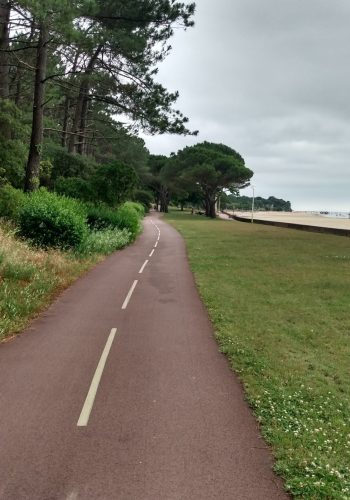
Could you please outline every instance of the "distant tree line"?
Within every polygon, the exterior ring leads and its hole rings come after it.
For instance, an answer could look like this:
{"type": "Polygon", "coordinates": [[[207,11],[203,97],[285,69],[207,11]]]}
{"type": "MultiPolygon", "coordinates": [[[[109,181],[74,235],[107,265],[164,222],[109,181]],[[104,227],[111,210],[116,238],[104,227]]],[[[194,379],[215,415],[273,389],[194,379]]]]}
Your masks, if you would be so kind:
{"type": "MultiPolygon", "coordinates": [[[[254,206],[256,210],[269,211],[285,211],[289,212],[292,211],[291,205],[290,201],[287,201],[271,196],[266,199],[262,197],[255,197],[254,202],[254,206]]],[[[242,210],[246,211],[251,210],[252,206],[252,198],[247,196],[239,196],[232,194],[228,194],[224,192],[221,196],[221,208],[224,209],[238,210],[242,210]]]]}

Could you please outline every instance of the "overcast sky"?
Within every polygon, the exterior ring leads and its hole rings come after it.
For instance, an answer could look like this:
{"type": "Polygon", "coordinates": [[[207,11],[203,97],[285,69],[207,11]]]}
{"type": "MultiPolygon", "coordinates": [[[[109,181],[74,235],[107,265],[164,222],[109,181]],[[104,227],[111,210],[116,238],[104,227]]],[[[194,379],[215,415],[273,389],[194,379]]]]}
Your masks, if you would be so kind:
{"type": "MultiPolygon", "coordinates": [[[[294,210],[350,210],[350,0],[215,0],[197,0],[196,26],[184,32],[178,29],[172,41],[173,52],[160,66],[158,78],[169,90],[179,90],[178,108],[190,119],[190,127],[201,132],[196,138],[165,135],[144,138],[152,154],[168,154],[191,144],[205,140],[227,144],[237,150],[245,159],[247,166],[255,172],[251,182],[255,187],[256,195],[266,197],[270,195],[290,200],[294,210]]],[[[244,193],[250,195],[252,190],[248,188],[244,193]]]]}

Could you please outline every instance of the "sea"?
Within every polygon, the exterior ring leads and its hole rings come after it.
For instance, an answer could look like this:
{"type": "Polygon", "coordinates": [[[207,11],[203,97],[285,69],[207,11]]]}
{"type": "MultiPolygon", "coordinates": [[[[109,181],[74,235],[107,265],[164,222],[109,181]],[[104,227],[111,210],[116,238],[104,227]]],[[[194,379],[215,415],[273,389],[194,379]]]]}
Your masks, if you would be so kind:
{"type": "Polygon", "coordinates": [[[326,211],[315,211],[311,212],[312,214],[319,215],[329,218],[348,219],[350,219],[350,211],[348,212],[332,211],[328,211],[324,210],[326,211]]]}

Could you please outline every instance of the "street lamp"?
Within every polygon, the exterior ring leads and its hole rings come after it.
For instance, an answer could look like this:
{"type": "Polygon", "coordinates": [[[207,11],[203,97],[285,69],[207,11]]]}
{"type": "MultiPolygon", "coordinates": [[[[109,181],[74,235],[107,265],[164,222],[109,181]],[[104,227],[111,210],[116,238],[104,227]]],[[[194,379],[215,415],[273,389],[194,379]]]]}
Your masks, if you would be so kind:
{"type": "Polygon", "coordinates": [[[254,221],[254,211],[255,195],[255,190],[254,186],[251,186],[251,187],[253,191],[252,203],[251,216],[251,223],[255,222],[254,221]]]}

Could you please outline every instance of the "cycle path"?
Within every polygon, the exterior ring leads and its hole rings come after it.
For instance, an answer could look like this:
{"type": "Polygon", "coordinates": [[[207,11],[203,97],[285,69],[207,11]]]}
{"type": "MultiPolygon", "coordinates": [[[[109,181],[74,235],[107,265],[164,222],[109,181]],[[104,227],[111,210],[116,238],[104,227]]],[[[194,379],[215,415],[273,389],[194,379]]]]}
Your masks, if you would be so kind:
{"type": "Polygon", "coordinates": [[[8,500],[49,499],[56,500],[120,500],[178,500],[235,499],[270,500],[288,498],[272,470],[272,455],[260,436],[257,424],[244,400],[242,388],[223,355],[219,353],[208,316],[199,298],[188,264],[184,243],[177,231],[153,214],[145,219],[143,233],[134,245],[110,256],[62,294],[51,307],[14,341],[0,345],[0,498],[8,500]]]}

